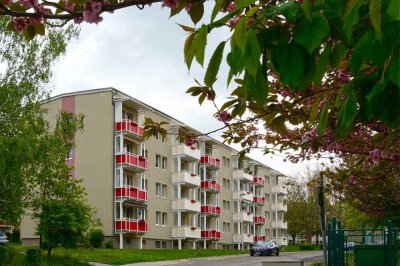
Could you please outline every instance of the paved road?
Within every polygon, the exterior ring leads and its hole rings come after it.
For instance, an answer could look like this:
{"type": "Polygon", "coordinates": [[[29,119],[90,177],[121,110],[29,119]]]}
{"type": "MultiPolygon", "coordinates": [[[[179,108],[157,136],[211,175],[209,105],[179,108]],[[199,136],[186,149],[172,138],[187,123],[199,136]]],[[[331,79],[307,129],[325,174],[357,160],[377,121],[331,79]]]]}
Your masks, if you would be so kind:
{"type": "Polygon", "coordinates": [[[318,261],[322,261],[322,251],[313,251],[309,252],[293,252],[281,253],[280,256],[272,256],[268,257],[262,256],[258,256],[252,257],[248,255],[227,256],[221,257],[198,258],[174,261],[167,261],[157,262],[143,263],[129,264],[124,266],[184,266],[188,265],[192,266],[226,266],[224,265],[233,266],[261,266],[261,261],[288,260],[302,260],[306,262],[305,265],[307,265],[311,262],[318,261]]]}

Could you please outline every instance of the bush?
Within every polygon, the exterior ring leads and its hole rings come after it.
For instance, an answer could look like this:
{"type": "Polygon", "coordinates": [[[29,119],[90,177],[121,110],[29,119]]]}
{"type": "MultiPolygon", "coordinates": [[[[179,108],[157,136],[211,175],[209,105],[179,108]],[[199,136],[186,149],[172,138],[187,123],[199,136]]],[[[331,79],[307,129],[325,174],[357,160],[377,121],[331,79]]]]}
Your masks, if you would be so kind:
{"type": "Polygon", "coordinates": [[[49,241],[45,239],[43,239],[42,242],[41,248],[44,250],[48,250],[49,246],[49,241]]]}
{"type": "Polygon", "coordinates": [[[102,244],[102,242],[104,238],[104,234],[102,230],[100,229],[94,229],[89,232],[90,243],[93,248],[100,248],[102,244]]]}
{"type": "Polygon", "coordinates": [[[323,262],[313,262],[315,263],[311,263],[310,266],[324,266],[323,262]]]}
{"type": "Polygon", "coordinates": [[[105,247],[108,249],[113,249],[113,242],[114,241],[110,240],[105,243],[105,247]]]}
{"type": "Polygon", "coordinates": [[[12,234],[9,232],[5,232],[5,234],[8,240],[11,241],[12,238],[12,234]]]}
{"type": "Polygon", "coordinates": [[[311,244],[301,244],[299,247],[300,250],[314,250],[315,248],[315,246],[311,244]]]}
{"type": "Polygon", "coordinates": [[[0,264],[1,266],[5,265],[9,265],[13,262],[15,255],[15,250],[10,247],[2,246],[0,246],[0,264]]]}
{"type": "Polygon", "coordinates": [[[39,249],[27,249],[26,252],[25,265],[30,266],[39,266],[41,263],[42,255],[42,251],[39,249]]]}
{"type": "Polygon", "coordinates": [[[16,229],[14,229],[11,236],[11,241],[14,243],[20,243],[20,231],[16,229]]]}

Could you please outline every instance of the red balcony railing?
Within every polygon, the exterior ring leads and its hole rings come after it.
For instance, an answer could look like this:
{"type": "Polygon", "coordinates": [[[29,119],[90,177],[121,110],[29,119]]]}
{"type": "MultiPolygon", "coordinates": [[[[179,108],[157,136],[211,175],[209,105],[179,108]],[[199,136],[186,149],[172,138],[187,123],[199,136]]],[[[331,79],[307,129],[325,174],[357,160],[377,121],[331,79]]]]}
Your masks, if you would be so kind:
{"type": "Polygon", "coordinates": [[[147,201],[148,199],[148,195],[147,191],[141,190],[135,187],[125,186],[127,187],[116,188],[116,197],[126,197],[126,198],[138,201],[147,201]]]}
{"type": "Polygon", "coordinates": [[[147,170],[147,159],[144,157],[129,153],[123,153],[125,154],[116,155],[116,164],[121,164],[125,165],[129,167],[137,168],[147,170]]]}
{"type": "Polygon", "coordinates": [[[116,231],[121,231],[142,233],[146,233],[148,231],[148,227],[147,222],[143,220],[126,219],[122,221],[116,221],[115,224],[116,231]]]}
{"type": "Polygon", "coordinates": [[[255,235],[254,238],[254,242],[263,241],[267,240],[266,239],[266,237],[261,235],[255,235]]]}
{"type": "Polygon", "coordinates": [[[263,197],[254,196],[253,199],[253,203],[256,204],[264,205],[265,203],[265,198],[263,197]]]}
{"type": "Polygon", "coordinates": [[[253,218],[253,222],[256,223],[260,223],[264,224],[265,222],[265,217],[263,216],[254,216],[253,218]]]}
{"type": "Polygon", "coordinates": [[[118,132],[122,131],[142,137],[144,133],[144,128],[140,127],[136,122],[129,120],[122,120],[124,121],[116,122],[116,131],[118,132]]]}
{"type": "Polygon", "coordinates": [[[202,156],[200,160],[200,164],[207,164],[214,167],[219,168],[220,168],[220,159],[210,156],[202,156]]]}
{"type": "Polygon", "coordinates": [[[221,237],[221,232],[216,230],[202,230],[201,233],[201,238],[208,239],[220,239],[221,237]]]}
{"type": "Polygon", "coordinates": [[[221,215],[221,208],[217,206],[208,205],[204,205],[202,206],[201,207],[201,212],[202,214],[217,215],[221,215]]]}
{"type": "Polygon", "coordinates": [[[221,189],[221,185],[215,181],[201,181],[201,188],[203,189],[217,191],[219,192],[221,189]]]}
{"type": "Polygon", "coordinates": [[[254,176],[253,179],[253,184],[255,185],[264,186],[265,182],[265,179],[260,177],[254,176]]]}

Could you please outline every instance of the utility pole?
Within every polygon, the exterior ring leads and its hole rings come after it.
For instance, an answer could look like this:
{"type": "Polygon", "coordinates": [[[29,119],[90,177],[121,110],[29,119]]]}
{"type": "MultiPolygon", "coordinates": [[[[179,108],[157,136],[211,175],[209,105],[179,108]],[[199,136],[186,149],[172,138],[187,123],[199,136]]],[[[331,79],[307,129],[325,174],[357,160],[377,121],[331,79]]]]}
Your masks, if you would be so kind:
{"type": "Polygon", "coordinates": [[[320,182],[318,188],[318,201],[319,205],[320,221],[320,225],[322,236],[323,256],[324,265],[328,265],[327,262],[327,256],[326,237],[326,228],[325,213],[324,194],[324,183],[323,176],[324,175],[320,174],[320,182]]]}

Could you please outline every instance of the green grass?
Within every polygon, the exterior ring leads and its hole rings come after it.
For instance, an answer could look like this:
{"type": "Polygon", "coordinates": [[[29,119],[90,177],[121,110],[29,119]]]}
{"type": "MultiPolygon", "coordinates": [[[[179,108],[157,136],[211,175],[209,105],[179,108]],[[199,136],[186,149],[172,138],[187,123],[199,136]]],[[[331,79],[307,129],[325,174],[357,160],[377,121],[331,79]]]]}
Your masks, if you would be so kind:
{"type": "MultiPolygon", "coordinates": [[[[42,264],[45,265],[58,265],[62,266],[77,265],[75,264],[67,264],[68,260],[74,260],[74,259],[85,262],[97,262],[115,265],[119,265],[131,263],[146,262],[195,258],[215,256],[234,255],[243,254],[238,250],[204,250],[200,249],[196,250],[156,249],[158,250],[146,249],[141,250],[135,249],[125,249],[121,250],[117,249],[89,249],[83,248],[71,249],[57,248],[52,250],[52,257],[55,260],[48,264],[42,264]],[[63,260],[66,262],[58,262],[63,260]]],[[[29,247],[15,246],[19,252],[18,257],[22,257],[22,259],[18,258],[18,261],[23,261],[23,255],[22,253],[29,247]]],[[[43,251],[44,259],[47,252],[43,251]]]]}
{"type": "Polygon", "coordinates": [[[321,250],[319,246],[314,246],[316,247],[312,250],[301,250],[300,247],[301,244],[289,244],[289,245],[284,247],[280,247],[280,252],[300,252],[315,251],[319,251],[321,250]]]}

